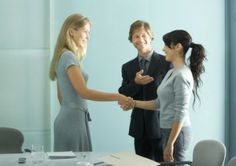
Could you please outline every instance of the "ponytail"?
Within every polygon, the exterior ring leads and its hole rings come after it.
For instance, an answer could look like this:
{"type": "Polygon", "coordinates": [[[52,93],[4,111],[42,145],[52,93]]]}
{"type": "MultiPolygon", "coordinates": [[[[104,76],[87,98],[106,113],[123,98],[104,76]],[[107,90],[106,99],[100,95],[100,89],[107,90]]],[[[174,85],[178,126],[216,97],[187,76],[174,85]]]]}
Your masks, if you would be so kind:
{"type": "Polygon", "coordinates": [[[190,47],[192,48],[191,54],[189,58],[188,57],[189,65],[189,66],[193,75],[194,81],[195,83],[193,92],[194,96],[194,104],[195,102],[195,97],[196,97],[200,100],[199,96],[198,95],[197,89],[198,89],[202,82],[200,76],[205,70],[205,68],[203,64],[203,61],[206,60],[205,50],[203,46],[200,44],[198,44],[191,42],[189,46],[190,47]]]}

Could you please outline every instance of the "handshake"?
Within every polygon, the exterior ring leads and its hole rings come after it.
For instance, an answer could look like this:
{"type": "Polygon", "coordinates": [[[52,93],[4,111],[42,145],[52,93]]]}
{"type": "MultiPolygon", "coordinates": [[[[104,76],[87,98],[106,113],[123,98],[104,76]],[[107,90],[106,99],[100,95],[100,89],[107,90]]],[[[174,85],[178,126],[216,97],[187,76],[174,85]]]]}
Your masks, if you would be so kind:
{"type": "Polygon", "coordinates": [[[120,106],[124,111],[127,111],[134,108],[136,104],[135,100],[133,100],[133,98],[125,96],[121,94],[119,94],[120,98],[118,101],[118,103],[120,106]]]}
{"type": "MultiPolygon", "coordinates": [[[[118,94],[118,103],[123,110],[126,111],[127,111],[134,108],[135,107],[137,107],[136,103],[137,103],[137,101],[133,100],[133,98],[125,96],[126,95],[118,94]]],[[[140,70],[140,71],[136,73],[135,80],[134,80],[136,84],[140,85],[144,85],[148,84],[154,80],[154,78],[148,75],[143,75],[144,70],[140,70]]],[[[138,100],[138,104],[139,102],[138,100]]]]}

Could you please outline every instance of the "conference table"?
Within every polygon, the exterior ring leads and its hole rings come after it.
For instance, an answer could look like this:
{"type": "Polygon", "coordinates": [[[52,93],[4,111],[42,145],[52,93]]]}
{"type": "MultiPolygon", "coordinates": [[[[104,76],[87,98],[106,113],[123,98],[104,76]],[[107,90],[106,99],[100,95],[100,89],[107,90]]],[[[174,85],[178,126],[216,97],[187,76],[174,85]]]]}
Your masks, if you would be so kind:
{"type": "Polygon", "coordinates": [[[86,152],[77,152],[73,153],[76,154],[76,157],[72,158],[56,159],[49,159],[45,153],[45,160],[39,163],[33,163],[32,158],[30,153],[26,153],[8,154],[0,154],[0,166],[79,166],[79,162],[83,160],[85,160],[91,163],[92,163],[91,166],[95,163],[95,166],[96,166],[96,163],[98,163],[97,166],[103,166],[98,164],[101,162],[97,161],[97,159],[106,155],[106,153],[102,153],[86,152]],[[19,158],[26,158],[25,163],[18,163],[19,158]]]}
{"type": "Polygon", "coordinates": [[[30,153],[5,154],[0,154],[0,166],[156,166],[159,164],[158,163],[135,154],[130,152],[108,153],[85,152],[84,152],[73,152],[76,156],[72,158],[68,158],[52,159],[48,157],[47,153],[45,153],[45,157],[43,161],[39,163],[35,163],[32,161],[32,157],[30,153]],[[25,163],[18,163],[19,158],[24,158],[26,159],[25,163]]]}

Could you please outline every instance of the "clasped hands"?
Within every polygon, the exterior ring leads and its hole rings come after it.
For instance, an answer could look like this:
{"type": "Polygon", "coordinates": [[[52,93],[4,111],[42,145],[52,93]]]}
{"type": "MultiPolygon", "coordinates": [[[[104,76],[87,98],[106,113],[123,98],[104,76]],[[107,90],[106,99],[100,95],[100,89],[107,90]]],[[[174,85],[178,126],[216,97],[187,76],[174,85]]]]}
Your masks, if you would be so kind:
{"type": "Polygon", "coordinates": [[[127,111],[134,108],[135,106],[135,100],[132,99],[134,98],[123,96],[125,95],[122,95],[122,99],[118,101],[118,103],[123,110],[123,111],[127,111]]]}
{"type": "MultiPolygon", "coordinates": [[[[126,111],[127,111],[134,108],[135,106],[135,100],[132,99],[134,98],[124,96],[123,94],[121,98],[118,102],[118,103],[123,110],[126,111]]],[[[152,77],[148,75],[141,75],[143,74],[143,70],[139,70],[141,71],[137,72],[134,80],[136,84],[143,85],[145,85],[153,81],[154,80],[153,77],[152,77]]]]}

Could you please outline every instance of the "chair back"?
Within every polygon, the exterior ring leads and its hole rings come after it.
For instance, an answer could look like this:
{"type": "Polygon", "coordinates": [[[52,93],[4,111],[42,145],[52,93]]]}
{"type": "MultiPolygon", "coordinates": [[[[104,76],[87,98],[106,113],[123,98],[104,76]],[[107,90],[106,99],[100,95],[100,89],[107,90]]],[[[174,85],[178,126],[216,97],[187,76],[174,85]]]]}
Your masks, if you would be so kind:
{"type": "Polygon", "coordinates": [[[4,127],[0,127],[0,154],[5,153],[21,153],[22,151],[22,146],[24,139],[23,134],[17,129],[4,127]]]}
{"type": "Polygon", "coordinates": [[[232,158],[229,160],[228,166],[236,166],[236,156],[232,158]]]}
{"type": "Polygon", "coordinates": [[[193,152],[193,158],[192,165],[195,166],[223,166],[224,164],[225,159],[226,155],[226,148],[224,144],[218,141],[214,140],[205,140],[198,142],[195,146],[193,152]]]}

